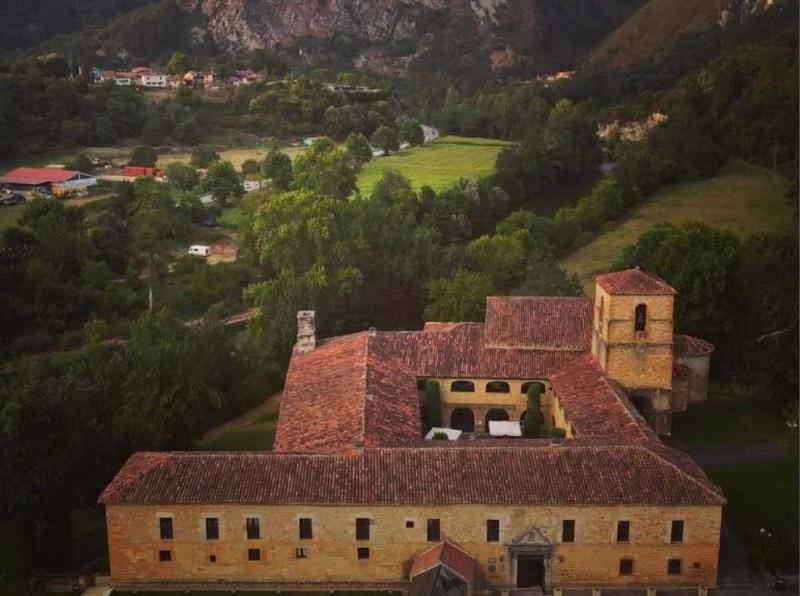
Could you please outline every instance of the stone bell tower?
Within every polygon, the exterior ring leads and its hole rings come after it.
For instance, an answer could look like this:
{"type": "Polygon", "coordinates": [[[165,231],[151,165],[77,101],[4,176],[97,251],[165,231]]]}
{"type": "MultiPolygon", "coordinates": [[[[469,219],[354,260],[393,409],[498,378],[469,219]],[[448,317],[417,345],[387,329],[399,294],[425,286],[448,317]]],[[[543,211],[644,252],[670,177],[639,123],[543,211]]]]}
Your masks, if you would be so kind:
{"type": "Polygon", "coordinates": [[[621,384],[633,401],[653,426],[658,434],[669,434],[672,407],[673,313],[675,289],[658,277],[636,268],[602,275],[596,277],[592,351],[607,377],[621,384]]]}

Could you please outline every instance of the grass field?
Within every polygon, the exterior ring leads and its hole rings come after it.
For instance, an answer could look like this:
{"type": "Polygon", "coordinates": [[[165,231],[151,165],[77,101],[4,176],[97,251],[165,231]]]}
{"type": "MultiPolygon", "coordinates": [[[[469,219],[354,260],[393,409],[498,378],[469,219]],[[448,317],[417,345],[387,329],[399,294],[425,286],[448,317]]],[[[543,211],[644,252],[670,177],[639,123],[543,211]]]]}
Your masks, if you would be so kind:
{"type": "MultiPolygon", "coordinates": [[[[248,148],[235,148],[222,150],[218,152],[222,160],[231,162],[237,170],[241,170],[242,164],[249,159],[254,159],[261,162],[265,156],[265,150],[261,147],[250,147],[248,148]]],[[[189,153],[170,153],[159,155],[157,166],[162,169],[169,163],[178,161],[189,163],[191,156],[189,153]]],[[[306,147],[301,147],[287,146],[280,149],[294,159],[298,155],[305,151],[306,147]]]]}
{"type": "Polygon", "coordinates": [[[798,472],[798,434],[785,426],[780,404],[758,399],[755,391],[744,394],[735,387],[712,385],[708,402],[690,406],[689,410],[673,416],[672,437],[689,449],[712,445],[723,445],[744,449],[747,443],[770,441],[784,445],[786,458],[779,461],[710,466],[704,468],[709,477],[722,488],[728,501],[724,512],[751,548],[756,548],[758,530],[763,527],[771,532],[780,546],[775,561],[781,569],[796,572],[798,557],[798,487],[800,483],[798,472]]]}
{"type": "Polygon", "coordinates": [[[358,179],[358,185],[362,193],[368,195],[386,171],[398,172],[409,179],[414,189],[418,190],[425,185],[439,191],[453,185],[461,178],[476,179],[493,173],[497,155],[503,147],[510,143],[491,139],[445,136],[426,146],[380,158],[374,159],[366,164],[358,179]]]}
{"type": "Polygon", "coordinates": [[[714,227],[730,230],[742,237],[758,233],[790,228],[793,216],[785,198],[786,180],[772,176],[771,171],[737,160],[731,160],[718,175],[707,180],[677,184],[664,188],[640,206],[628,217],[562,261],[561,265],[567,272],[576,274],[587,290],[591,290],[591,281],[594,275],[607,270],[617,259],[624,248],[636,242],[640,236],[661,222],[699,221],[714,227]]]}

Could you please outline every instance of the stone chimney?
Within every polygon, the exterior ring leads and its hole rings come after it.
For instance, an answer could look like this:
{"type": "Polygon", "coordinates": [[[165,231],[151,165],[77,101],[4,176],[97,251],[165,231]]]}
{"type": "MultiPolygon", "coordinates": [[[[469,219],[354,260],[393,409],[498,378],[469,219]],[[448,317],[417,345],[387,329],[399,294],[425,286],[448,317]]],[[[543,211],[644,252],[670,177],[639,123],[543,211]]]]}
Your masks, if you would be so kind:
{"type": "Polygon", "coordinates": [[[313,351],[316,345],[315,322],[315,311],[298,311],[297,316],[297,323],[298,329],[297,336],[296,351],[299,353],[307,353],[313,351]]]}

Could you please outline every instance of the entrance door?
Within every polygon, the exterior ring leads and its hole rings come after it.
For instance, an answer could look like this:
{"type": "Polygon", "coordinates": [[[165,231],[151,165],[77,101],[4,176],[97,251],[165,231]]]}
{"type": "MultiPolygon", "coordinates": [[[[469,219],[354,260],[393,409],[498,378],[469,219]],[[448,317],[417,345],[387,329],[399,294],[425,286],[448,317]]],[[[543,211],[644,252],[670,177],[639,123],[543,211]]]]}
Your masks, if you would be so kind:
{"type": "Polygon", "coordinates": [[[545,570],[543,557],[535,555],[519,555],[517,559],[517,588],[524,588],[540,587],[544,589],[545,570]]]}
{"type": "Polygon", "coordinates": [[[460,430],[463,432],[474,432],[475,425],[474,422],[474,415],[471,409],[467,408],[455,408],[451,414],[450,427],[454,429],[460,430]]]}

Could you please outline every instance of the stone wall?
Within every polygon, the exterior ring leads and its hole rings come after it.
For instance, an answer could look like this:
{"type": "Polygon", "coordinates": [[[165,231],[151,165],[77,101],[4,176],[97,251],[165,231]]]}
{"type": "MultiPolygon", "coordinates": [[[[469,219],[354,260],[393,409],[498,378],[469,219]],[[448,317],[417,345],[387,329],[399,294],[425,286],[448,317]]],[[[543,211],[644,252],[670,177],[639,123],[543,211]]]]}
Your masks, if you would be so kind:
{"type": "MultiPolygon", "coordinates": [[[[115,584],[166,581],[290,581],[313,582],[384,581],[406,580],[411,558],[431,545],[426,540],[426,519],[441,519],[441,538],[451,538],[478,559],[480,573],[497,586],[515,586],[509,545],[533,526],[554,547],[548,563],[548,588],[591,586],[713,586],[716,580],[721,507],[504,506],[486,505],[435,506],[390,506],[344,505],[339,506],[209,505],[110,505],[106,507],[111,574],[115,584]],[[685,535],[683,544],[670,544],[670,522],[675,519],[685,520],[685,535]],[[615,543],[616,522],[620,520],[631,521],[631,539],[629,544],[615,543]],[[561,544],[561,529],[564,518],[576,520],[575,543],[561,544]],[[500,543],[486,543],[486,519],[500,519],[500,543]],[[355,518],[370,518],[370,540],[362,541],[355,539],[355,518]],[[205,539],[205,517],[219,517],[220,533],[218,541],[205,539]],[[261,539],[247,540],[244,519],[249,517],[260,518],[261,539]],[[159,517],[173,518],[174,539],[161,541],[159,534],[159,517]],[[298,539],[298,518],[313,519],[313,539],[298,539]],[[667,576],[667,559],[680,557],[684,568],[679,576],[667,576]],[[619,576],[619,559],[634,559],[634,575],[619,576]],[[248,561],[248,549],[260,549],[260,561],[248,561]],[[358,547],[370,548],[369,559],[357,559],[358,547]],[[159,550],[170,550],[171,562],[159,562],[159,550]],[[297,548],[306,548],[306,558],[296,558],[297,548]]],[[[486,474],[502,474],[502,470],[487,470],[486,474]]],[[[543,483],[558,479],[542,478],[543,483]]]]}

